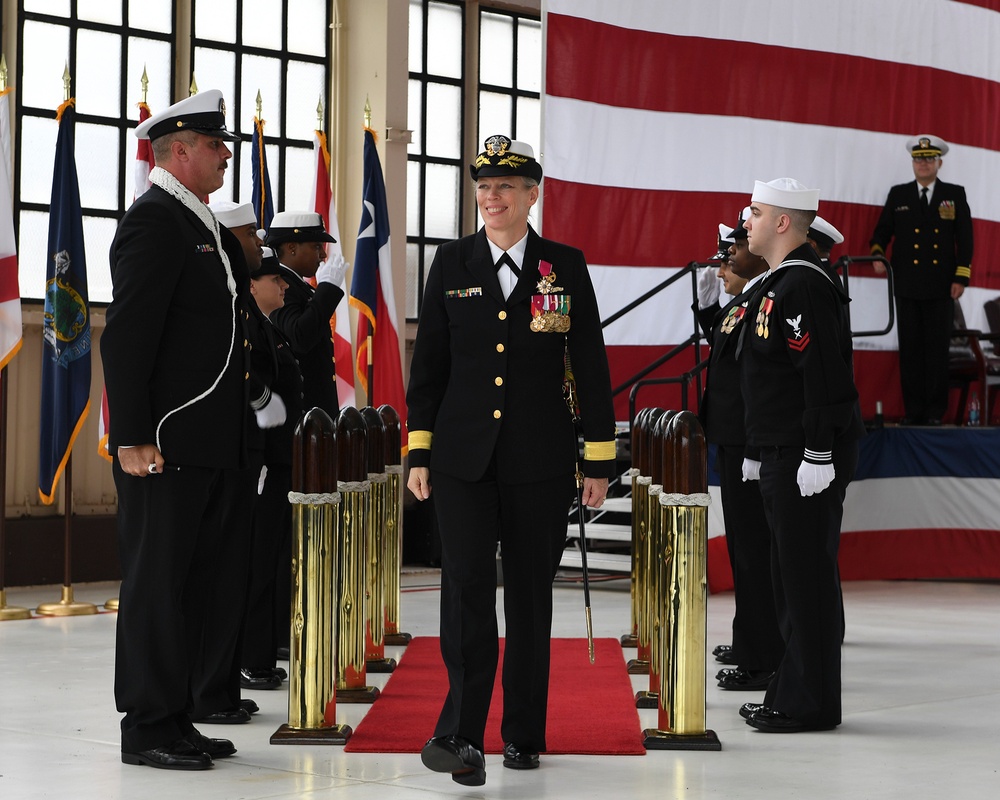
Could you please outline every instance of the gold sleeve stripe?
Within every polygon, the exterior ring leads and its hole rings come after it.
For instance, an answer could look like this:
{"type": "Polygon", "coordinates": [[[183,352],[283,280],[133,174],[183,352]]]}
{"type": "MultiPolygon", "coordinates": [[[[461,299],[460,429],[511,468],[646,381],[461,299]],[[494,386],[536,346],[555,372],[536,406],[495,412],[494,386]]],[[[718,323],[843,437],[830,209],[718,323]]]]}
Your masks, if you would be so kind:
{"type": "Polygon", "coordinates": [[[966,266],[958,266],[955,271],[955,276],[960,277],[971,278],[971,268],[966,266]]]}
{"type": "Polygon", "coordinates": [[[421,431],[410,431],[408,434],[408,449],[415,450],[421,449],[430,451],[433,434],[429,431],[421,431]]]}
{"type": "Polygon", "coordinates": [[[871,255],[884,255],[884,250],[881,246],[877,244],[872,244],[870,251],[871,255]]]}
{"type": "Polygon", "coordinates": [[[603,461],[614,460],[616,457],[616,445],[614,440],[604,442],[584,442],[584,459],[588,461],[603,461]]]}

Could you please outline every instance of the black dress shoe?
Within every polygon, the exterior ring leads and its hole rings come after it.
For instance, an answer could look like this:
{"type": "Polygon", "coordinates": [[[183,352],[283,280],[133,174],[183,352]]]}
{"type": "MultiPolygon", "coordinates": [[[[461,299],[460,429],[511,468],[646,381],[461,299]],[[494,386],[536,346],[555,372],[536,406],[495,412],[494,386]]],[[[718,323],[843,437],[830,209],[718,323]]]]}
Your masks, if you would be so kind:
{"type": "Polygon", "coordinates": [[[242,689],[259,690],[269,690],[278,688],[281,684],[282,680],[276,676],[270,668],[258,669],[240,668],[240,684],[242,689]]]}
{"type": "Polygon", "coordinates": [[[739,671],[739,667],[724,667],[718,671],[715,677],[716,681],[722,680],[726,676],[739,671]]]}
{"type": "Polygon", "coordinates": [[[770,683],[774,672],[737,669],[718,680],[718,686],[724,690],[735,691],[750,691],[766,689],[770,683]]]}
{"type": "Polygon", "coordinates": [[[211,724],[238,724],[245,723],[250,721],[250,712],[238,706],[237,708],[227,709],[211,713],[199,718],[192,720],[193,722],[211,724]]]}
{"type": "Polygon", "coordinates": [[[278,678],[282,682],[286,680],[288,676],[287,672],[284,668],[278,667],[272,667],[270,669],[274,676],[278,678]]]}
{"type": "Polygon", "coordinates": [[[755,713],[765,708],[764,704],[754,703],[744,703],[739,710],[740,716],[746,720],[747,720],[755,713]]]}
{"type": "Polygon", "coordinates": [[[713,654],[718,662],[735,666],[738,665],[738,660],[731,646],[727,645],[720,645],[714,649],[713,654]]]}
{"type": "Polygon", "coordinates": [[[508,768],[521,770],[534,769],[539,767],[539,757],[538,753],[522,749],[517,745],[513,743],[508,743],[504,745],[503,756],[503,766],[508,768]]]}
{"type": "Polygon", "coordinates": [[[452,735],[429,738],[421,752],[421,761],[427,768],[437,772],[447,772],[451,774],[454,781],[463,785],[476,786],[485,784],[486,777],[484,756],[482,750],[463,737],[452,735]]]}
{"type": "Polygon", "coordinates": [[[722,653],[731,651],[732,648],[731,645],[726,645],[722,644],[724,645],[719,645],[714,648],[712,654],[714,657],[718,657],[722,653]]]}
{"type": "Polygon", "coordinates": [[[186,770],[204,770],[212,767],[213,762],[211,756],[184,739],[179,739],[168,745],[132,753],[122,751],[121,756],[121,761],[126,764],[135,765],[144,765],[163,769],[186,770]]]}
{"type": "Polygon", "coordinates": [[[236,749],[231,741],[227,739],[206,737],[196,730],[194,730],[183,738],[196,748],[209,755],[212,759],[228,757],[236,753],[236,749]]]}
{"type": "Polygon", "coordinates": [[[244,710],[249,714],[255,714],[259,712],[259,707],[257,703],[251,699],[247,698],[240,699],[240,708],[244,710]]]}
{"type": "Polygon", "coordinates": [[[749,716],[746,723],[762,732],[771,733],[790,733],[829,730],[835,727],[835,724],[807,723],[769,708],[764,707],[749,716]]]}

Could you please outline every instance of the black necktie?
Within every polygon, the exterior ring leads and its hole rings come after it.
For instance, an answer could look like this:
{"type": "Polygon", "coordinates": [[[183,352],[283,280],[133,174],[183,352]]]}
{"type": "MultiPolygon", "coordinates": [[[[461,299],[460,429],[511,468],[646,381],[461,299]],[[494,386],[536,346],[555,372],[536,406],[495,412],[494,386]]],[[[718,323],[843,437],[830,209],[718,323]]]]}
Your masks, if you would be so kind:
{"type": "Polygon", "coordinates": [[[519,277],[521,271],[507,252],[504,252],[496,263],[496,268],[498,272],[503,265],[509,266],[509,268],[516,277],[519,277]]]}
{"type": "Polygon", "coordinates": [[[928,191],[928,187],[921,187],[921,208],[926,211],[928,207],[928,200],[927,195],[928,191]]]}

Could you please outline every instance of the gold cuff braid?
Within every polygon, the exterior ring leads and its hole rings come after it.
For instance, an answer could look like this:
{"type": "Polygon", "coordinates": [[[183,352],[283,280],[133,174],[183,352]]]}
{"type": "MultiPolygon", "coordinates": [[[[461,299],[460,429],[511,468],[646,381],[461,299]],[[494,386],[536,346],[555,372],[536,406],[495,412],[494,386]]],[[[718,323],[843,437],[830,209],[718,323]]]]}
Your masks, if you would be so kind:
{"type": "Polygon", "coordinates": [[[588,461],[607,461],[616,459],[616,445],[614,440],[603,442],[584,442],[584,459],[588,461]]]}
{"type": "Polygon", "coordinates": [[[418,430],[408,432],[408,449],[415,450],[421,449],[426,450],[430,450],[433,436],[433,433],[429,431],[422,431],[418,430]]]}

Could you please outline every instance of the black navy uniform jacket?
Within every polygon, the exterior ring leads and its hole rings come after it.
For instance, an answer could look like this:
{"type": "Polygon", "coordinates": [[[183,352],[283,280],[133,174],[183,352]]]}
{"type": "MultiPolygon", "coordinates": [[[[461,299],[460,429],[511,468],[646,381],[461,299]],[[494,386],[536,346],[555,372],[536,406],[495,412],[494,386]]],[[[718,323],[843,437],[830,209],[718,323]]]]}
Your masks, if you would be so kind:
{"type": "Polygon", "coordinates": [[[721,445],[743,445],[746,441],[744,418],[745,410],[740,387],[740,367],[734,355],[742,325],[745,320],[750,299],[759,282],[733,298],[721,309],[716,305],[707,309],[698,309],[699,321],[710,342],[710,356],[706,379],[706,386],[699,413],[709,443],[721,445]]]}
{"type": "Polygon", "coordinates": [[[281,275],[288,285],[285,294],[284,305],[271,313],[270,319],[289,343],[299,363],[303,381],[304,409],[320,407],[336,420],[339,410],[333,342],[330,321],[344,293],[342,289],[329,283],[321,283],[315,288],[306,283],[296,272],[281,264],[281,275]]]}
{"type": "MultiPolygon", "coordinates": [[[[249,405],[248,387],[249,365],[245,317],[238,298],[234,298],[214,236],[192,211],[155,184],[134,202],[119,225],[109,254],[115,296],[108,308],[106,328],[101,341],[110,418],[110,452],[120,447],[155,443],[169,464],[229,469],[246,466],[245,429],[249,405]]],[[[227,250],[237,242],[224,227],[219,232],[227,250]]],[[[238,267],[232,278],[236,287],[241,279],[238,267]]]]}
{"type": "MultiPolygon", "coordinates": [[[[814,463],[830,463],[835,440],[854,441],[864,434],[853,375],[853,348],[847,313],[849,299],[840,283],[832,280],[809,244],[803,244],[786,257],[781,267],[755,286],[755,301],[748,310],[741,361],[748,448],[773,447],[801,447],[809,451],[806,459],[814,463]]],[[[752,449],[748,449],[748,456],[758,458],[752,449]]]]}
{"type": "Polygon", "coordinates": [[[973,251],[973,223],[964,187],[937,180],[926,211],[922,209],[917,183],[913,182],[892,186],[870,242],[872,254],[882,254],[894,238],[891,262],[894,274],[895,296],[917,300],[949,297],[952,283],[968,285],[973,251]]]}
{"type": "Polygon", "coordinates": [[[529,228],[521,274],[508,300],[503,297],[485,231],[440,246],[428,275],[412,361],[407,395],[410,467],[424,467],[469,481],[479,481],[495,457],[496,476],[505,482],[524,483],[574,472],[576,434],[563,396],[564,356],[567,341],[580,404],[586,455],[580,467],[587,477],[612,477],[615,473],[615,427],[608,365],[595,294],[582,251],[542,238],[529,228]],[[561,294],[569,294],[571,327],[566,334],[531,331],[531,299],[541,278],[539,263],[549,262],[561,294]]]}

